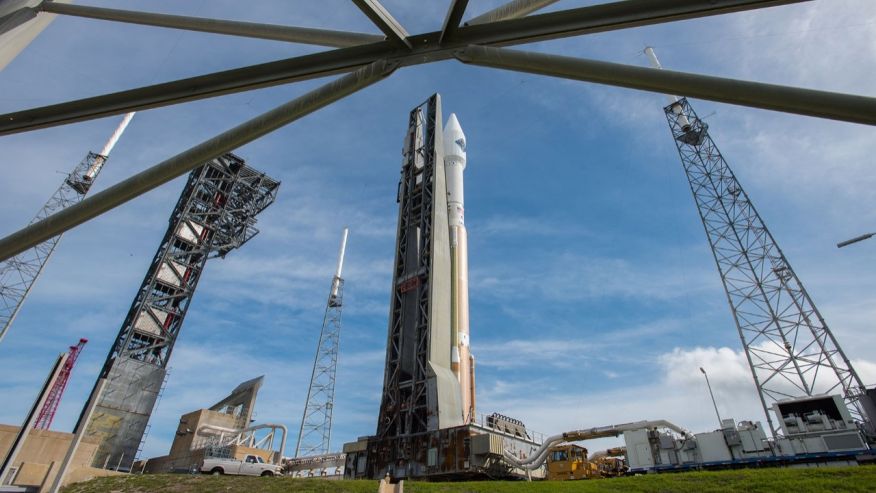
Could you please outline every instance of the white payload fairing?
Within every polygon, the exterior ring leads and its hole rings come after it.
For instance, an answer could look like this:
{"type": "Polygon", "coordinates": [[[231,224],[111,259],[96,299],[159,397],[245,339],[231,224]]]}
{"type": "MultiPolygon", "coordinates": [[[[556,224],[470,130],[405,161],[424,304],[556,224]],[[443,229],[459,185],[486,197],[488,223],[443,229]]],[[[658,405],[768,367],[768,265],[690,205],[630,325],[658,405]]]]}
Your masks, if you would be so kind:
{"type": "Polygon", "coordinates": [[[474,359],[470,352],[469,343],[469,310],[467,236],[464,221],[464,172],[466,165],[466,138],[455,114],[451,114],[443,131],[445,171],[446,180],[451,262],[451,369],[460,381],[461,399],[464,423],[470,423],[474,416],[475,402],[474,359]]]}

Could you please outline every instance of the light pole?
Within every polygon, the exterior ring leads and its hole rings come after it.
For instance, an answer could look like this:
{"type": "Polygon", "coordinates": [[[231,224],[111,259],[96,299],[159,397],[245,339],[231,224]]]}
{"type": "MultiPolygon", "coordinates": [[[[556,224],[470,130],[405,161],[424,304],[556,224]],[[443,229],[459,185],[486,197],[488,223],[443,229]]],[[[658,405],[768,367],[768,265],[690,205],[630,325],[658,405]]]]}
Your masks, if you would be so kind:
{"type": "Polygon", "coordinates": [[[851,239],[843,241],[837,244],[837,247],[840,248],[868,239],[876,235],[876,233],[870,233],[861,235],[851,239]]]}
{"type": "Polygon", "coordinates": [[[699,369],[705,377],[707,385],[717,417],[719,422],[719,427],[723,427],[722,421],[719,413],[709,380],[706,372],[701,366],[699,369]]]}

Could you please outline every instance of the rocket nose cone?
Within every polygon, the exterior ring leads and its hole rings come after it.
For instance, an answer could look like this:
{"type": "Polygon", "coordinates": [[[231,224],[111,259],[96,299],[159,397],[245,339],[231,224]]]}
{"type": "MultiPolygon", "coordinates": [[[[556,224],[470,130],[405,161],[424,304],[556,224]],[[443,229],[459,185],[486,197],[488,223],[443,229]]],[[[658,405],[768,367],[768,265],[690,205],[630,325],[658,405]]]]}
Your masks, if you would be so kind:
{"type": "Polygon", "coordinates": [[[445,126],[444,131],[444,145],[445,157],[453,157],[460,159],[464,162],[466,155],[466,138],[459,123],[455,113],[451,113],[445,126]]]}

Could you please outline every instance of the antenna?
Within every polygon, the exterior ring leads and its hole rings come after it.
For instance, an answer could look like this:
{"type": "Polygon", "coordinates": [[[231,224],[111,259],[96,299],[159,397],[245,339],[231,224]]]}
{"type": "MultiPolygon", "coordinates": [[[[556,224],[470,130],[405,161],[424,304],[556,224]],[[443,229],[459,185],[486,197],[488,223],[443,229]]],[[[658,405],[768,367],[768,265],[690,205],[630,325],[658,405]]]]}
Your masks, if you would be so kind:
{"type": "MultiPolygon", "coordinates": [[[[18,255],[0,263],[0,342],[15,319],[31,289],[42,272],[60,240],[60,234],[18,255]]],[[[109,152],[121,136],[134,115],[132,112],[125,115],[122,121],[112,135],[100,154],[89,152],[86,156],[65,179],[60,186],[29,224],[38,222],[82,200],[88,192],[108,158],[109,152]]]]}

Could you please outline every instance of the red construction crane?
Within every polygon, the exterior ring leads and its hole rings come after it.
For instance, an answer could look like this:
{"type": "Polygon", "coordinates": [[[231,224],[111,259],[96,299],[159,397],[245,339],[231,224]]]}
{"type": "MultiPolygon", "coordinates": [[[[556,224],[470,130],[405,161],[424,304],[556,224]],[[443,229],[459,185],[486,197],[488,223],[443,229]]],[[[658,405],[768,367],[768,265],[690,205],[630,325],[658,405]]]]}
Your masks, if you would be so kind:
{"type": "Polygon", "coordinates": [[[54,417],[62,396],[67,385],[70,374],[77,359],[84,346],[88,341],[83,337],[76,346],[69,346],[69,355],[56,381],[51,389],[34,425],[34,429],[49,429],[54,417]]]}

